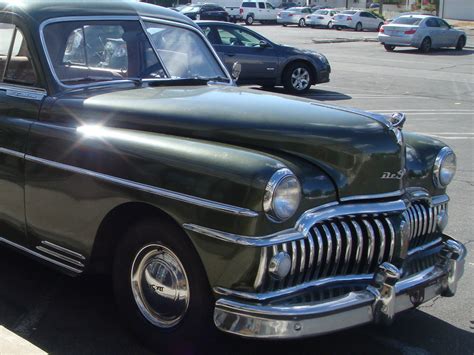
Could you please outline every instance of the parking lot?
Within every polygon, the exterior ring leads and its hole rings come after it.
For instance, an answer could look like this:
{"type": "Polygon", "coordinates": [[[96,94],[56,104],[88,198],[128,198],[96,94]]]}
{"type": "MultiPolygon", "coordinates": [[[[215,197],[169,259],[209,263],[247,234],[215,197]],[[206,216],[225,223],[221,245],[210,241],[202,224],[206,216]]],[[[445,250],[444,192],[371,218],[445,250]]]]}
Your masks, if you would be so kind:
{"type": "MultiPolygon", "coordinates": [[[[349,106],[381,113],[406,112],[408,119],[404,129],[431,135],[448,143],[457,152],[458,164],[457,176],[450,187],[450,222],[447,231],[465,244],[468,251],[465,274],[454,298],[436,298],[416,310],[400,315],[393,326],[386,328],[366,326],[322,337],[288,342],[269,342],[242,340],[222,334],[217,341],[225,344],[229,354],[260,354],[264,352],[275,354],[473,354],[474,344],[474,239],[472,235],[474,208],[474,49],[467,48],[460,52],[452,50],[440,50],[421,55],[416,49],[401,49],[390,53],[377,43],[362,40],[375,37],[375,33],[340,32],[305,28],[255,25],[251,28],[276,42],[320,51],[328,57],[332,67],[331,82],[314,87],[305,97],[325,104],[349,106]],[[353,38],[359,42],[314,43],[320,40],[342,37],[353,38]]],[[[111,283],[107,278],[94,276],[72,279],[40,265],[36,262],[2,247],[0,255],[0,354],[18,353],[93,354],[144,354],[149,353],[139,345],[120,321],[113,300],[111,283]]],[[[181,349],[177,343],[177,353],[193,354],[193,349],[181,349]]],[[[282,90],[275,88],[275,94],[283,94],[282,90]]],[[[222,354],[222,346],[215,353],[222,354]]]]}

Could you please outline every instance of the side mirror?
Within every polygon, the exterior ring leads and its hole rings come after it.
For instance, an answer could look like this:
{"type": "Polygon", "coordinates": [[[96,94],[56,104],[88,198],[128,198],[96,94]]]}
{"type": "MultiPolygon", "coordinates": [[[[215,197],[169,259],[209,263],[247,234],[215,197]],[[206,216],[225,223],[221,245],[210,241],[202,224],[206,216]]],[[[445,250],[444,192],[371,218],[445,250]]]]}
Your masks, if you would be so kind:
{"type": "Polygon", "coordinates": [[[259,47],[261,48],[265,48],[270,47],[270,45],[267,41],[263,40],[262,39],[259,43],[259,47]]]}
{"type": "Polygon", "coordinates": [[[232,70],[231,75],[235,82],[236,81],[237,81],[241,73],[241,64],[239,62],[235,62],[232,67],[232,70]]]}

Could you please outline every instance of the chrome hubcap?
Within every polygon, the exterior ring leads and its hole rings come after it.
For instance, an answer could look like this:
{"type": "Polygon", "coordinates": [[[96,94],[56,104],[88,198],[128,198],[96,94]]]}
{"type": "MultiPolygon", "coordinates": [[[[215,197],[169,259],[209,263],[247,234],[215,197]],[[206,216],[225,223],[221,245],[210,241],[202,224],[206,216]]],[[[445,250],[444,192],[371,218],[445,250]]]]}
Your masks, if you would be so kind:
{"type": "Polygon", "coordinates": [[[310,76],[308,71],[304,68],[298,68],[293,71],[291,78],[291,82],[293,87],[297,90],[304,90],[309,84],[310,76]]]}
{"type": "Polygon", "coordinates": [[[131,272],[131,286],[134,298],[139,309],[142,314],[149,322],[158,327],[165,328],[173,327],[182,320],[187,310],[189,303],[190,295],[188,279],[183,267],[177,256],[169,249],[162,245],[155,243],[143,247],[137,254],[133,262],[131,272]]]}

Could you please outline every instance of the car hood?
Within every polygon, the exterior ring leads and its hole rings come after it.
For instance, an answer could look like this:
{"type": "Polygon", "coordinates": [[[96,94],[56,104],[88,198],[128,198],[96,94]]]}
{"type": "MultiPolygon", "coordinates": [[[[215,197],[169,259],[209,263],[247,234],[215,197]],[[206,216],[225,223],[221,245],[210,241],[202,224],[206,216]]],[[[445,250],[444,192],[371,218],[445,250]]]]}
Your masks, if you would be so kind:
{"type": "Polygon", "coordinates": [[[394,133],[389,129],[384,117],[355,110],[328,106],[304,99],[281,95],[270,94],[256,90],[246,90],[231,86],[210,85],[190,87],[150,87],[97,94],[85,99],[77,112],[70,112],[82,122],[97,122],[97,117],[106,117],[101,124],[219,142],[250,148],[274,155],[295,156],[302,158],[322,168],[332,178],[340,197],[359,195],[392,193],[401,189],[401,179],[383,179],[387,172],[395,174],[404,167],[403,148],[398,144],[394,133]]]}

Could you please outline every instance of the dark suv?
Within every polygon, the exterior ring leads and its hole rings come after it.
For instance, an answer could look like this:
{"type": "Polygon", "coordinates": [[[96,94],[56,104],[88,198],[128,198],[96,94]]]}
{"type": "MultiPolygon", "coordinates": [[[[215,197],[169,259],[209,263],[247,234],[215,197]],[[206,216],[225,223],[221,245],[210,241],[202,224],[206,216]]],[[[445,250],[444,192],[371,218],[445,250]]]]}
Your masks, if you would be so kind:
{"type": "Polygon", "coordinates": [[[206,20],[229,21],[229,14],[225,10],[225,9],[217,5],[213,4],[192,4],[181,9],[180,12],[188,17],[193,20],[206,20]]]}

